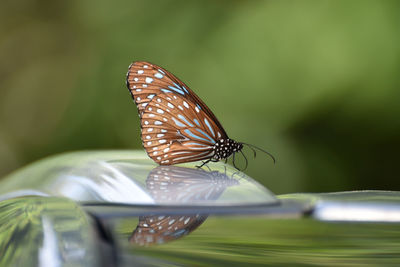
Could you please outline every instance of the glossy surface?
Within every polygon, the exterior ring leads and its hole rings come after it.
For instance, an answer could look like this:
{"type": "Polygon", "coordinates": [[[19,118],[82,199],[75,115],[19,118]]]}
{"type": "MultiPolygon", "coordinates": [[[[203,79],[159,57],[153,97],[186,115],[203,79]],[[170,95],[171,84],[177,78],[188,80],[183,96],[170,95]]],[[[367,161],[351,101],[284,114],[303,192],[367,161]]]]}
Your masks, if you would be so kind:
{"type": "Polygon", "coordinates": [[[386,191],[368,190],[366,191],[356,191],[329,193],[323,193],[319,194],[315,193],[291,194],[279,196],[281,200],[291,200],[299,203],[303,203],[304,208],[309,207],[312,216],[316,219],[324,221],[359,222],[386,222],[391,223],[395,222],[400,223],[400,193],[395,191],[386,191]]]}
{"type": "Polygon", "coordinates": [[[135,219],[122,220],[117,226],[119,233],[119,241],[125,252],[125,257],[122,257],[123,266],[128,266],[132,262],[148,263],[152,266],[169,264],[182,266],[240,266],[252,264],[258,266],[291,266],[295,265],[306,266],[369,266],[396,265],[400,263],[400,226],[393,224],[327,223],[309,219],[293,220],[278,219],[270,220],[261,216],[256,217],[234,216],[220,217],[210,216],[198,229],[191,234],[176,241],[156,246],[142,246],[130,243],[129,239],[137,223],[135,219]]]}
{"type": "Polygon", "coordinates": [[[315,265],[334,266],[338,264],[351,265],[399,265],[399,248],[400,228],[398,222],[400,192],[374,191],[344,192],[321,194],[308,193],[281,195],[276,198],[266,189],[250,178],[221,163],[200,169],[189,166],[155,166],[144,154],[131,151],[112,151],[108,152],[78,152],[55,156],[35,163],[8,176],[0,185],[0,266],[125,266],[140,265],[155,266],[174,265],[199,266],[215,265],[219,266],[252,264],[259,265],[315,265]]]}
{"type": "Polygon", "coordinates": [[[101,263],[104,259],[98,248],[100,244],[96,230],[92,226],[93,220],[75,203],[66,199],[60,198],[27,197],[7,200],[0,202],[0,266],[65,266],[66,262],[70,266],[101,266],[101,263]]]}
{"type": "Polygon", "coordinates": [[[26,167],[8,176],[1,182],[0,193],[0,199],[31,195],[66,197],[75,201],[96,204],[108,203],[138,205],[157,205],[220,206],[264,204],[266,205],[279,203],[274,195],[254,180],[230,166],[222,163],[211,163],[201,169],[195,167],[196,163],[186,164],[178,166],[157,166],[143,152],[133,151],[105,151],[103,152],[77,152],[54,156],[43,160],[26,167]]]}

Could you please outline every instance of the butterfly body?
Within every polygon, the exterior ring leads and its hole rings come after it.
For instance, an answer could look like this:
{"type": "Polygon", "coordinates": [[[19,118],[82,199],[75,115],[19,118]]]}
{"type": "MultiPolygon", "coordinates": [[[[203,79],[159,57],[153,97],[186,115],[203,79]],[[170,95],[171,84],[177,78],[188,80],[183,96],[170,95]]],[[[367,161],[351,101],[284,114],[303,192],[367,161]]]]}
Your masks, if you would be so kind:
{"type": "Polygon", "coordinates": [[[225,159],[229,157],[234,153],[241,151],[243,148],[243,144],[241,143],[228,138],[229,139],[221,139],[217,141],[213,147],[213,149],[215,153],[212,159],[214,161],[218,161],[222,159],[225,159]]]}

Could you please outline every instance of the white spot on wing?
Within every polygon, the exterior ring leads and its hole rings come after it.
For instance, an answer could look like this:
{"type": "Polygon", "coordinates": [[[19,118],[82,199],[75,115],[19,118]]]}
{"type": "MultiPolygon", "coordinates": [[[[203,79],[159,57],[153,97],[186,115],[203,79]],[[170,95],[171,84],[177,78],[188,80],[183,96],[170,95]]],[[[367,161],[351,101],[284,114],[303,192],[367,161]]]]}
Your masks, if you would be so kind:
{"type": "Polygon", "coordinates": [[[145,72],[142,70],[138,70],[137,73],[139,74],[143,74],[145,72]]]}
{"type": "Polygon", "coordinates": [[[164,111],[161,109],[157,109],[157,113],[164,114],[164,111]]]}
{"type": "Polygon", "coordinates": [[[166,143],[166,140],[164,139],[160,139],[162,140],[159,140],[160,145],[161,144],[166,143]]]}
{"type": "Polygon", "coordinates": [[[187,102],[185,101],[183,101],[183,105],[187,108],[189,108],[189,106],[187,102]]]}
{"type": "Polygon", "coordinates": [[[155,121],[154,124],[157,125],[161,125],[164,124],[160,121],[155,121]]]}
{"type": "Polygon", "coordinates": [[[158,72],[154,74],[155,77],[159,79],[163,78],[163,75],[160,73],[158,72]]]}
{"type": "Polygon", "coordinates": [[[145,82],[148,83],[152,83],[153,79],[154,78],[146,77],[145,82]]]}

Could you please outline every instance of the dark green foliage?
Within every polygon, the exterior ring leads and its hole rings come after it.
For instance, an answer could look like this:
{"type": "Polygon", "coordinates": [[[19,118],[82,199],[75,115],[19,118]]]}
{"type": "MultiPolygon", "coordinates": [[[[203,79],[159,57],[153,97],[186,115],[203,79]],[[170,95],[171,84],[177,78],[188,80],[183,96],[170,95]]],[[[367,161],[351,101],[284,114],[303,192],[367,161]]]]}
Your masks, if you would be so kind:
{"type": "Polygon", "coordinates": [[[125,1],[8,1],[0,3],[0,175],[48,155],[71,150],[121,148],[140,148],[139,123],[135,106],[132,102],[124,81],[128,65],[134,60],[146,60],[161,65],[175,74],[185,82],[209,105],[233,139],[255,144],[268,150],[278,159],[274,167],[270,159],[259,154],[256,160],[251,160],[247,173],[263,183],[276,193],[286,193],[300,191],[326,191],[364,189],[386,189],[399,190],[397,155],[400,145],[400,90],[400,37],[399,2],[393,1],[125,1]]]}

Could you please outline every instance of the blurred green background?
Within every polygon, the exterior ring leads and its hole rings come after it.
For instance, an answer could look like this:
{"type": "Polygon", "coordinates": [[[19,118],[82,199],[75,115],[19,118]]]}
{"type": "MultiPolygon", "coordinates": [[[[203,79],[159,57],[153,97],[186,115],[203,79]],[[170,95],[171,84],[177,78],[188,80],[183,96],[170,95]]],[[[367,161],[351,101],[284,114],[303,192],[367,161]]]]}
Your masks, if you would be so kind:
{"type": "Polygon", "coordinates": [[[139,122],[136,109],[125,85],[125,75],[129,64],[135,60],[146,60],[162,66],[181,78],[202,98],[218,117],[231,138],[264,147],[277,157],[277,165],[261,154],[251,162],[246,172],[276,193],[373,189],[400,190],[398,154],[400,149],[400,18],[400,1],[104,1],[55,1],[3,0],[0,8],[0,176],[45,156],[66,151],[96,149],[141,149],[139,122]]]}

